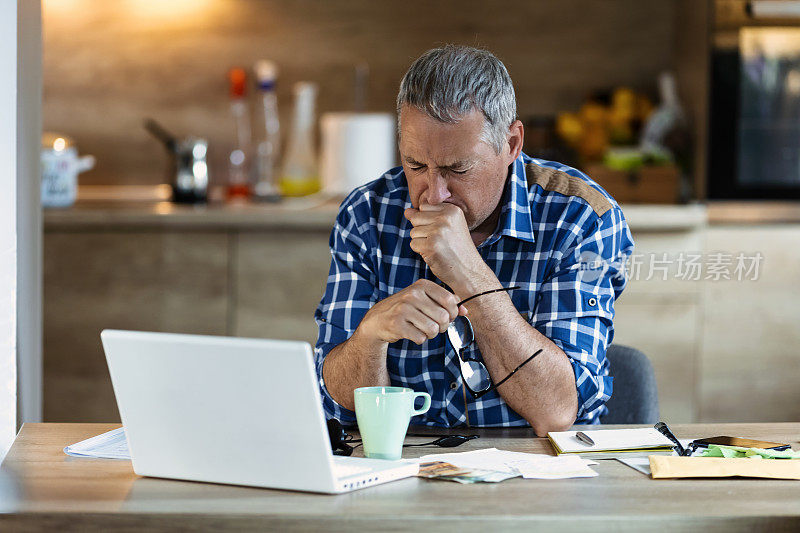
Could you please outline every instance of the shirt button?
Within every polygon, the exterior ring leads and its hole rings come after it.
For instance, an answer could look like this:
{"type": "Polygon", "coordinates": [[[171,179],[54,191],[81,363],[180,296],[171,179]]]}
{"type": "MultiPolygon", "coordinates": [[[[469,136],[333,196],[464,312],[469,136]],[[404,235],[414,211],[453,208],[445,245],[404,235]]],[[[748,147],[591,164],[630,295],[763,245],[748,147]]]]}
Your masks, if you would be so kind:
{"type": "Polygon", "coordinates": [[[457,389],[458,387],[458,383],[456,382],[452,382],[450,385],[450,389],[453,390],[457,389]]]}
{"type": "Polygon", "coordinates": [[[595,298],[590,298],[588,301],[588,305],[593,306],[594,306],[598,303],[597,302],[595,298]]]}

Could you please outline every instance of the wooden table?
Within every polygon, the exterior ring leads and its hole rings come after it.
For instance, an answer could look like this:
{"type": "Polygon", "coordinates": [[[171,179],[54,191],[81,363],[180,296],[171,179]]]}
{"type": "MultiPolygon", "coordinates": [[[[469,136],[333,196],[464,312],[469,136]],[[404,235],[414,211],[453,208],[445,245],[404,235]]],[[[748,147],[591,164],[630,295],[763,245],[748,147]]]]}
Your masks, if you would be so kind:
{"type": "MultiPolygon", "coordinates": [[[[493,533],[499,530],[542,528],[590,533],[600,530],[684,529],[718,531],[766,529],[800,530],[800,481],[740,479],[654,480],[614,460],[604,460],[594,467],[599,477],[553,481],[513,479],[497,484],[460,485],[456,483],[412,478],[336,496],[137,477],[128,461],[72,458],[63,454],[62,447],[119,426],[108,424],[25,424],[0,469],[0,531],[65,530],[95,531],[113,528],[128,530],[245,530],[262,529],[342,531],[346,530],[373,531],[423,530],[432,531],[474,530],[493,533]]],[[[728,434],[791,443],[796,450],[800,436],[800,423],[775,424],[715,424],[677,425],[672,428],[679,437],[686,438],[728,434]]],[[[478,430],[482,437],[461,446],[460,451],[490,447],[537,453],[553,453],[547,440],[534,438],[530,430],[478,430]]],[[[406,458],[436,452],[427,448],[409,448],[406,458]]]]}

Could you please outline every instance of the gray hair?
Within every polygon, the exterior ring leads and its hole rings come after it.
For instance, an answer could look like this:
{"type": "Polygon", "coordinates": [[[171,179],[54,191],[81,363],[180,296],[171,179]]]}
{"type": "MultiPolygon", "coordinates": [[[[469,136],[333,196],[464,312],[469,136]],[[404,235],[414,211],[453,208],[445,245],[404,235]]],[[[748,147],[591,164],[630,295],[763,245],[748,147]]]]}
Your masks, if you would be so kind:
{"type": "Polygon", "coordinates": [[[457,123],[473,109],[479,110],[485,117],[483,139],[500,154],[510,126],[516,118],[516,102],[514,88],[506,67],[498,58],[488,51],[466,46],[448,44],[443,47],[429,50],[413,63],[402,79],[397,99],[398,134],[400,130],[400,112],[403,105],[410,105],[424,112],[431,117],[445,123],[457,123]]]}

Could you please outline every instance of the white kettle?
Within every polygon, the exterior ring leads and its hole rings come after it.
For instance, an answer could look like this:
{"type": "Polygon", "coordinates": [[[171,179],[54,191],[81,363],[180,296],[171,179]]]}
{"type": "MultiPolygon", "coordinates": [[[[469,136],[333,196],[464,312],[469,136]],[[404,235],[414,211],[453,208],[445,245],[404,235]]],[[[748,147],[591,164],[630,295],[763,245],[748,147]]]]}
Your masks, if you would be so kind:
{"type": "Polygon", "coordinates": [[[41,152],[42,174],[41,187],[42,207],[67,207],[73,205],[77,196],[77,175],[94,167],[95,161],[94,156],[87,156],[79,157],[73,142],[69,137],[51,132],[44,132],[42,138],[41,152]]]}

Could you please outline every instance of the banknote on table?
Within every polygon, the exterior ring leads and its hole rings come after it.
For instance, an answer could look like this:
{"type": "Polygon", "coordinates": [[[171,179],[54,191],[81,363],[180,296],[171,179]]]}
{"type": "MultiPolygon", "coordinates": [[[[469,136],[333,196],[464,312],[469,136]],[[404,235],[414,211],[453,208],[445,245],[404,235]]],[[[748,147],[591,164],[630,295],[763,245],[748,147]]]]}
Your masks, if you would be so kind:
{"type": "Polygon", "coordinates": [[[477,469],[468,469],[457,467],[449,463],[438,461],[420,463],[418,476],[430,479],[439,479],[453,481],[466,484],[470,483],[489,482],[493,483],[503,481],[507,479],[520,476],[518,473],[514,473],[477,469]]]}

